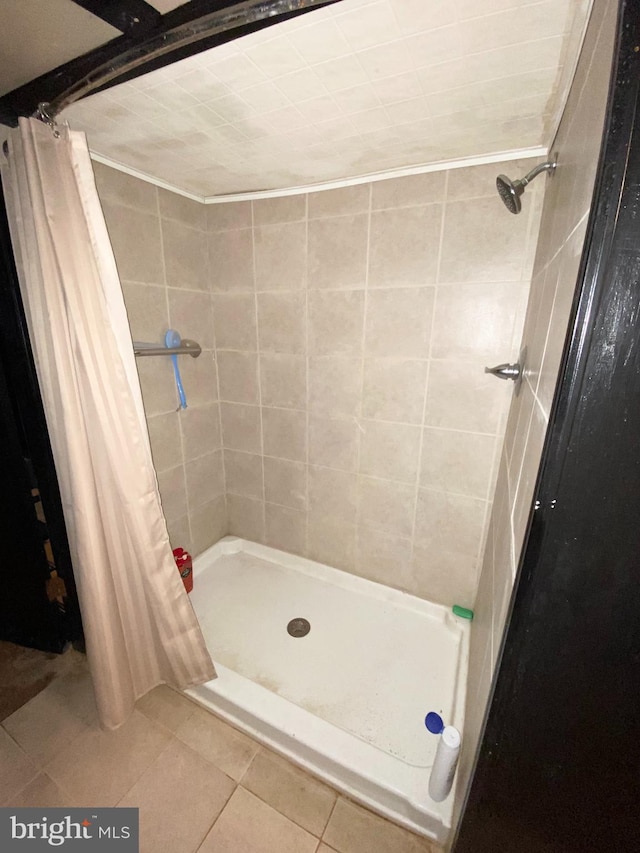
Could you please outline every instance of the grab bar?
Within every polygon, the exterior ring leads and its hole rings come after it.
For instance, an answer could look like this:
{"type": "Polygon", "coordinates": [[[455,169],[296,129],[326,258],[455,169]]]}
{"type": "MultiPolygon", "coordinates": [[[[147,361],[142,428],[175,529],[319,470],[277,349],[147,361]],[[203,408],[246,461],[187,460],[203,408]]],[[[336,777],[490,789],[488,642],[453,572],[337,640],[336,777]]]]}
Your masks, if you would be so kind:
{"type": "Polygon", "coordinates": [[[187,354],[194,358],[198,357],[202,351],[200,344],[195,341],[188,339],[182,339],[179,347],[164,347],[154,343],[141,342],[137,341],[133,342],[135,356],[151,356],[170,355],[187,354]]]}

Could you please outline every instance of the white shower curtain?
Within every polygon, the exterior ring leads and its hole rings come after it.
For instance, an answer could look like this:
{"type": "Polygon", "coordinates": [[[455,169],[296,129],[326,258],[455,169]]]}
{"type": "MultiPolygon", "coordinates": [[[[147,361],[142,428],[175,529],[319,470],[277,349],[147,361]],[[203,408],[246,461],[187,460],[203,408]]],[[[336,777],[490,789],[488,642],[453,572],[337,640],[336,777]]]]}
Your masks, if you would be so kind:
{"type": "Polygon", "coordinates": [[[131,712],[136,699],[161,682],[182,688],[215,678],[214,667],[172,556],[155,476],[125,307],[115,262],[95,186],[85,135],[61,127],[58,139],[47,125],[33,119],[21,119],[19,128],[10,134],[8,162],[1,170],[22,294],[60,488],[81,608],[88,656],[101,723],[105,728],[117,728],[131,712]]]}

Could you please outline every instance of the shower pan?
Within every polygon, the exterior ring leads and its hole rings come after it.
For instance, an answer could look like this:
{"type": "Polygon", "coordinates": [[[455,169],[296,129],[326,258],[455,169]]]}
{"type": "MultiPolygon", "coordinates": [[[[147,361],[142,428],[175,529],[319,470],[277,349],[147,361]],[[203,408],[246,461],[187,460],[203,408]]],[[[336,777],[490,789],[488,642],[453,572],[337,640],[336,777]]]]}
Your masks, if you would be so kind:
{"type": "Polygon", "coordinates": [[[356,800],[412,830],[443,844],[451,828],[454,793],[438,804],[428,796],[429,777],[439,739],[425,728],[425,715],[432,710],[462,731],[468,654],[469,622],[441,606],[294,555],[234,537],[225,537],[195,560],[192,602],[217,668],[218,679],[186,691],[192,698],[356,800]]]}

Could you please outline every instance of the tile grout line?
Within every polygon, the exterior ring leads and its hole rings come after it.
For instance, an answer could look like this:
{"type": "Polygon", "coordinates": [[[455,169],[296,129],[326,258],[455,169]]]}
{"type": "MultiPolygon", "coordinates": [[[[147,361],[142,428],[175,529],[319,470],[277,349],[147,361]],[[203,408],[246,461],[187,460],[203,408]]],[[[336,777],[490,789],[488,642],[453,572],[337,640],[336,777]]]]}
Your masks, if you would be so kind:
{"type": "MultiPolygon", "coordinates": [[[[482,352],[474,358],[469,357],[465,358],[435,357],[430,359],[426,357],[370,355],[370,359],[388,363],[409,361],[422,363],[427,362],[447,364],[453,363],[468,366],[477,366],[482,359],[482,352]]],[[[259,354],[254,350],[246,350],[229,347],[221,347],[218,352],[225,353],[255,355],[259,354]]],[[[320,359],[324,359],[357,357],[344,352],[334,355],[324,353],[313,357],[320,359]]],[[[304,357],[302,353],[285,353],[274,350],[264,350],[262,354],[271,355],[287,355],[304,357]]],[[[330,292],[335,293],[365,293],[364,289],[346,291],[318,291],[322,293],[330,292]]],[[[304,411],[304,407],[286,407],[272,404],[266,408],[290,408],[304,411]]],[[[225,402],[247,405],[257,405],[243,401],[230,399],[225,402]]],[[[435,289],[431,284],[426,286],[412,288],[416,291],[435,289]]],[[[257,295],[275,294],[282,295],[283,291],[264,291],[257,295]]],[[[498,358],[500,353],[493,353],[486,357],[498,358]]],[[[203,348],[202,352],[212,352],[213,348],[203,348]]],[[[372,417],[363,419],[374,420],[390,420],[372,417]]],[[[345,416],[332,418],[338,420],[347,420],[345,416]]],[[[457,429],[450,427],[435,427],[441,429],[457,429]]],[[[406,423],[420,424],[420,420],[406,423]]],[[[455,431],[477,432],[473,430],[459,430],[455,431]]],[[[297,291],[290,291],[290,293],[295,295],[297,291]]],[[[401,423],[403,421],[389,421],[401,423]]],[[[396,289],[391,289],[392,294],[396,289]]],[[[495,434],[494,430],[491,434],[495,434]]]]}
{"type": "Polygon", "coordinates": [[[529,204],[527,215],[527,226],[525,240],[525,248],[523,254],[520,275],[520,281],[532,280],[535,263],[535,254],[537,254],[537,246],[540,229],[542,213],[544,206],[544,197],[546,193],[546,182],[540,192],[536,188],[535,196],[533,193],[530,206],[529,204]],[[531,260],[530,255],[533,249],[535,249],[534,257],[531,260]],[[528,276],[526,275],[527,267],[530,267],[528,276]]]}
{"type": "MultiPolygon", "coordinates": [[[[234,782],[234,786],[219,812],[208,827],[205,832],[202,839],[198,845],[194,850],[193,853],[198,853],[202,848],[208,836],[226,809],[232,797],[240,786],[239,783],[232,780],[234,782]]],[[[215,767],[217,765],[213,764],[211,765],[215,767]]]]}
{"type": "MultiPolygon", "coordinates": [[[[441,432],[488,437],[494,438],[499,434],[495,431],[484,431],[460,429],[449,427],[438,426],[429,428],[441,432]]],[[[399,426],[414,427],[421,427],[421,421],[414,422],[398,421],[380,418],[364,418],[361,420],[376,423],[399,426]]],[[[279,406],[271,405],[263,408],[272,409],[278,411],[304,413],[305,409],[294,407],[279,406]]],[[[250,404],[224,399],[220,401],[230,406],[240,406],[252,408],[257,408],[257,404],[250,404]]],[[[326,419],[346,424],[353,422],[353,417],[345,417],[333,418],[322,416],[326,419]]],[[[152,418],[164,417],[172,412],[170,411],[157,412],[149,416],[152,418]]],[[[255,451],[246,451],[235,448],[227,448],[238,452],[253,453],[255,451]]],[[[210,405],[214,405],[216,402],[204,404],[193,408],[205,408],[210,405]]],[[[427,358],[419,361],[428,362],[427,358]]],[[[278,457],[283,459],[288,457],[278,457]]],[[[399,362],[404,359],[398,359],[399,362]]]]}
{"type": "Polygon", "coordinates": [[[213,269],[210,246],[210,235],[208,225],[208,217],[204,217],[207,228],[206,236],[207,244],[208,279],[211,309],[211,314],[213,345],[213,356],[215,375],[215,382],[217,398],[218,421],[220,448],[222,468],[224,511],[225,515],[223,530],[225,531],[223,535],[228,535],[229,529],[227,498],[227,476],[225,458],[223,432],[219,364],[217,338],[215,331],[215,308],[214,299],[216,292],[213,288],[212,273],[213,269]]]}
{"type": "MultiPolygon", "coordinates": [[[[326,827],[324,827],[319,836],[305,826],[293,815],[285,814],[279,807],[259,793],[245,786],[243,782],[257,758],[261,755],[268,761],[274,757],[285,762],[287,767],[300,772],[310,781],[326,788],[339,797],[339,791],[327,782],[285,756],[281,755],[266,744],[256,741],[259,747],[236,785],[244,790],[299,828],[316,839],[321,843],[322,833],[326,827]]],[[[336,806],[334,802],[330,814],[336,806]]]]}
{"type": "MultiPolygon", "coordinates": [[[[540,408],[545,420],[548,421],[548,414],[545,410],[539,397],[539,393],[542,381],[544,365],[550,341],[551,329],[554,318],[554,310],[557,301],[560,288],[560,272],[562,268],[560,265],[554,286],[553,295],[548,316],[544,343],[541,349],[539,372],[536,378],[535,389],[533,386],[530,375],[526,375],[526,379],[533,394],[534,399],[540,408]]],[[[534,328],[534,332],[537,331],[538,323],[541,317],[543,303],[541,298],[539,309],[534,328]]],[[[545,274],[542,295],[543,297],[547,286],[547,279],[545,274]]],[[[554,390],[558,379],[556,371],[556,378],[554,384],[554,390]]],[[[562,247],[561,251],[565,249],[566,241],[562,247]]]]}
{"type": "MultiPolygon", "coordinates": [[[[186,517],[189,536],[189,545],[193,549],[193,535],[191,521],[191,513],[188,496],[189,496],[186,473],[185,450],[185,445],[182,420],[180,416],[181,412],[179,408],[170,410],[177,417],[182,471],[182,479],[185,497],[185,512],[180,518],[186,517]]],[[[160,236],[160,253],[164,286],[166,315],[168,322],[168,327],[171,328],[171,318],[168,287],[167,282],[166,263],[164,245],[164,238],[163,219],[160,208],[159,188],[155,187],[155,200],[160,236]]],[[[165,521],[168,534],[168,522],[165,516],[165,521]]],[[[159,476],[156,471],[156,481],[159,476]]]]}
{"type": "MultiPolygon", "coordinates": [[[[494,658],[493,651],[493,647],[497,606],[495,590],[496,592],[496,538],[493,531],[491,533],[491,596],[490,600],[491,618],[491,629],[490,640],[488,644],[488,649],[490,656],[490,660],[493,664],[494,658]]],[[[483,565],[479,570],[476,591],[476,597],[480,583],[482,570],[484,567],[483,565]]],[[[487,653],[487,649],[485,649],[485,657],[487,653]]]]}
{"type": "MultiPolygon", "coordinates": [[[[407,542],[411,541],[410,536],[404,536],[393,532],[387,529],[380,529],[376,524],[372,523],[361,522],[362,528],[366,530],[376,530],[384,537],[407,542]]],[[[486,504],[484,499],[459,493],[453,493],[435,489],[425,488],[426,491],[441,495],[449,494],[453,497],[460,498],[477,503],[486,504]]],[[[231,495],[242,498],[253,503],[260,503],[261,499],[250,495],[246,495],[239,492],[230,492],[231,495]]],[[[268,505],[302,512],[298,507],[294,507],[274,501],[265,501],[268,505]]],[[[381,482],[390,482],[397,485],[409,485],[400,481],[386,481],[371,477],[371,479],[381,482]]],[[[326,515],[327,519],[340,520],[339,516],[326,515]]],[[[326,470],[337,470],[335,469],[323,469],[326,470]]],[[[349,472],[338,472],[341,473],[351,473],[349,472]]]]}
{"type": "MultiPolygon", "coordinates": [[[[452,287],[465,285],[469,287],[504,284],[509,285],[518,285],[523,283],[522,278],[506,277],[497,278],[465,280],[454,280],[439,282],[437,286],[446,289],[452,287]]],[[[404,281],[397,285],[386,283],[377,285],[371,284],[368,289],[372,291],[387,290],[391,291],[406,290],[414,290],[437,287],[435,283],[416,283],[404,281]]],[[[239,288],[235,290],[223,291],[214,291],[216,295],[246,295],[254,293],[261,294],[274,294],[297,293],[301,288],[294,289],[276,288],[271,287],[253,290],[239,288]]],[[[314,293],[341,293],[364,290],[366,286],[336,286],[310,287],[309,290],[314,293]]],[[[165,286],[157,283],[128,278],[124,279],[122,283],[155,288],[165,286]]],[[[183,292],[206,294],[208,289],[168,286],[168,290],[177,290],[183,292]]],[[[382,213],[408,210],[410,208],[391,208],[387,209],[375,209],[372,213],[382,213]]],[[[364,216],[364,212],[352,216],[364,216]]],[[[329,219],[335,219],[340,217],[325,217],[329,219]]],[[[235,349],[232,347],[226,347],[222,349],[235,349]]],[[[238,231],[250,229],[235,229],[238,231]]]]}
{"type": "Polygon", "coordinates": [[[170,733],[171,735],[166,744],[144,769],[140,775],[122,795],[113,806],[118,806],[119,804],[130,792],[138,783],[142,777],[161,756],[167,751],[174,741],[181,743],[175,735],[175,733],[158,720],[147,716],[143,714],[145,718],[170,733]]]}
{"type": "Polygon", "coordinates": [[[362,335],[360,355],[361,361],[359,416],[353,419],[357,427],[356,434],[357,443],[356,450],[356,469],[355,473],[356,495],[356,506],[354,530],[354,554],[352,571],[355,571],[359,563],[359,531],[361,524],[361,498],[362,494],[361,485],[362,437],[365,431],[361,424],[363,411],[365,376],[365,360],[367,335],[368,299],[371,253],[371,228],[373,204],[373,186],[370,182],[368,189],[367,233],[363,306],[362,335]]]}
{"type": "MultiPolygon", "coordinates": [[[[534,395],[534,404],[531,409],[528,422],[526,426],[526,436],[524,444],[524,450],[517,474],[517,481],[514,481],[514,485],[513,498],[511,498],[511,491],[509,487],[509,516],[511,521],[512,535],[516,532],[513,525],[514,517],[514,513],[518,497],[521,487],[521,481],[524,464],[527,455],[526,451],[534,419],[534,414],[536,406],[535,401],[535,393],[534,395]]],[[[513,536],[514,547],[515,549],[515,536],[513,536]]],[[[530,388],[532,386],[528,383],[530,388]]]]}
{"type": "Polygon", "coordinates": [[[309,382],[310,368],[309,327],[309,193],[305,193],[305,223],[304,280],[305,302],[305,402],[306,410],[305,414],[306,436],[305,469],[305,481],[306,485],[303,542],[303,553],[306,558],[309,554],[309,534],[310,492],[309,460],[310,456],[310,423],[311,419],[310,408],[310,386],[309,382]]]}
{"type": "Polygon", "coordinates": [[[448,194],[449,172],[445,170],[444,177],[444,184],[441,197],[441,219],[433,303],[427,360],[427,365],[424,388],[424,396],[418,452],[413,508],[413,517],[410,541],[411,545],[409,557],[410,566],[413,567],[415,556],[415,541],[418,517],[418,511],[425,435],[428,397],[432,358],[433,340],[436,322],[437,300],[440,277],[441,262],[445,228],[448,194]]]}
{"type": "Polygon", "coordinates": [[[251,206],[252,264],[253,290],[254,310],[256,330],[257,364],[257,384],[258,398],[257,402],[260,436],[260,451],[262,475],[262,490],[261,507],[262,525],[261,538],[265,543],[267,538],[266,511],[266,489],[264,455],[264,440],[262,406],[261,356],[258,303],[256,257],[255,247],[256,243],[255,203],[252,199],[251,206]]]}
{"type": "MultiPolygon", "coordinates": [[[[24,791],[38,776],[46,773],[46,764],[42,764],[40,760],[35,758],[30,755],[4,726],[5,720],[21,709],[19,707],[0,723],[0,728],[13,744],[29,762],[33,764],[35,769],[34,775],[30,777],[26,783],[15,793],[17,795],[24,791]]],[[[34,697],[20,707],[25,707],[34,697]]],[[[5,803],[0,803],[0,806],[6,807],[5,803]]],[[[6,802],[9,802],[9,797],[6,802]]]]}
{"type": "MultiPolygon", "coordinates": [[[[536,276],[546,272],[547,269],[563,250],[566,244],[571,240],[578,228],[582,226],[583,222],[588,219],[591,210],[588,210],[582,214],[570,229],[560,243],[558,247],[551,257],[550,256],[540,268],[536,270],[534,265],[532,272],[532,279],[533,277],[533,272],[536,271],[536,276]]],[[[536,240],[539,236],[539,231],[536,238],[536,240]]],[[[542,212],[544,214],[544,206],[542,212]]]]}
{"type": "MultiPolygon", "coordinates": [[[[473,494],[441,488],[432,485],[420,486],[422,490],[440,494],[444,494],[484,503],[491,503],[487,498],[473,494]]],[[[379,482],[408,486],[412,485],[412,480],[395,479],[390,477],[384,477],[363,473],[360,477],[379,482]]],[[[324,471],[331,471],[343,474],[353,474],[354,472],[325,465],[314,465],[310,467],[324,471]]],[[[297,460],[293,460],[283,457],[264,455],[265,459],[297,464],[305,464],[297,460]]],[[[409,539],[408,535],[387,531],[387,535],[402,539],[409,539]]],[[[248,456],[259,456],[261,455],[232,449],[228,449],[230,453],[236,453],[248,456]]],[[[242,496],[256,500],[262,500],[254,496],[243,495],[239,492],[231,492],[233,495],[242,496]]],[[[288,506],[285,504],[281,504],[276,501],[270,500],[266,503],[282,506],[288,506]]],[[[290,506],[289,508],[301,511],[299,507],[290,506]]],[[[175,466],[166,471],[171,471],[180,466],[175,466]]],[[[201,460],[205,457],[197,457],[201,460]]]]}
{"type": "Polygon", "coordinates": [[[325,837],[330,824],[334,814],[337,808],[338,803],[342,797],[341,793],[337,790],[337,796],[330,813],[325,826],[320,836],[320,842],[322,843],[325,837]]]}
{"type": "MultiPolygon", "coordinates": [[[[487,538],[493,509],[495,493],[505,441],[505,435],[496,434],[492,454],[492,462],[490,470],[490,474],[485,494],[486,505],[483,518],[482,537],[478,547],[476,558],[475,581],[476,592],[478,587],[482,570],[484,554],[487,546],[487,538]]],[[[508,490],[508,480],[507,482],[507,492],[508,490]]],[[[494,609],[492,605],[492,614],[494,609]]]]}
{"type": "Polygon", "coordinates": [[[495,490],[496,486],[503,454],[505,457],[505,465],[508,469],[507,455],[505,445],[505,433],[495,435],[492,457],[492,461],[489,480],[486,492],[486,498],[487,502],[492,504],[495,497],[495,490]]]}
{"type": "MultiPolygon", "coordinates": [[[[37,774],[15,793],[16,798],[25,792],[28,787],[40,776],[44,776],[52,782],[69,802],[73,799],[67,790],[49,775],[44,767],[40,767],[37,774]]],[[[8,807],[6,804],[10,801],[8,800],[4,804],[0,803],[4,807],[8,807]]]]}

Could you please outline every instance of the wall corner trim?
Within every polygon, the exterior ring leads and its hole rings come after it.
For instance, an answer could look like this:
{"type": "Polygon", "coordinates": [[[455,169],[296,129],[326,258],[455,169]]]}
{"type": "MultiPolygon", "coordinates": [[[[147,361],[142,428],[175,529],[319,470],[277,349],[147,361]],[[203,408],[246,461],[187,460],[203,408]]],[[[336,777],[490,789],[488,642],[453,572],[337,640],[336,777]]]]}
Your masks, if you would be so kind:
{"type": "Polygon", "coordinates": [[[269,190],[254,191],[205,197],[184,190],[170,183],[92,151],[91,156],[95,161],[167,190],[204,204],[215,204],[300,195],[304,193],[326,191],[351,186],[401,177],[508,161],[519,159],[546,157],[549,151],[544,145],[528,148],[518,149],[465,158],[411,166],[321,183],[269,190]]]}
{"type": "Polygon", "coordinates": [[[104,156],[90,149],[90,153],[91,159],[109,167],[156,186],[198,202],[205,203],[206,199],[202,196],[186,191],[168,182],[163,180],[104,156]]]}

